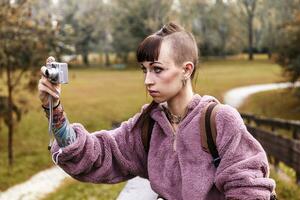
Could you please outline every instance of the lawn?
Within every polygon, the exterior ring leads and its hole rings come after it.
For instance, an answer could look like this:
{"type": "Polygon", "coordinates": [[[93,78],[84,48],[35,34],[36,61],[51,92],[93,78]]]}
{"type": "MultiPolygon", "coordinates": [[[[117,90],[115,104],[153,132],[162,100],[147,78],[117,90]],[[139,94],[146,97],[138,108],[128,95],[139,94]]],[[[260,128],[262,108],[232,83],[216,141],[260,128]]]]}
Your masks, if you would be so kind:
{"type": "Polygon", "coordinates": [[[294,94],[296,89],[291,88],[285,89],[275,90],[257,93],[248,98],[239,110],[243,112],[252,113],[265,117],[280,118],[291,120],[300,120],[300,106],[299,101],[300,97],[298,97],[294,94]]]}
{"type": "MultiPolygon", "coordinates": [[[[141,72],[137,70],[127,70],[123,71],[107,70],[93,68],[88,70],[70,69],[70,83],[63,86],[61,100],[70,122],[80,122],[91,132],[102,129],[109,129],[113,121],[122,121],[127,119],[139,111],[143,104],[151,101],[151,97],[147,96],[143,84],[143,76],[141,72]]],[[[53,166],[47,148],[48,141],[47,126],[47,121],[42,110],[38,99],[37,94],[24,95],[30,103],[28,104],[29,112],[23,118],[16,128],[15,135],[14,149],[15,163],[13,167],[8,174],[7,160],[6,143],[7,129],[2,129],[0,136],[0,192],[15,184],[24,181],[37,172],[48,167],[53,166]]],[[[195,91],[201,95],[209,94],[215,96],[221,100],[224,93],[231,88],[253,84],[276,82],[282,81],[280,67],[266,60],[262,59],[251,62],[244,60],[238,60],[228,60],[208,61],[201,64],[198,73],[198,78],[195,84],[195,91]]],[[[73,181],[67,181],[55,197],[59,195],[61,199],[74,195],[72,199],[85,199],[85,197],[79,195],[86,195],[82,188],[86,189],[92,197],[97,196],[103,200],[110,199],[114,199],[123,185],[94,185],[78,183],[73,181]],[[112,194],[105,195],[108,189],[112,194]]],[[[54,196],[50,196],[49,199],[54,198],[54,196]]]]}

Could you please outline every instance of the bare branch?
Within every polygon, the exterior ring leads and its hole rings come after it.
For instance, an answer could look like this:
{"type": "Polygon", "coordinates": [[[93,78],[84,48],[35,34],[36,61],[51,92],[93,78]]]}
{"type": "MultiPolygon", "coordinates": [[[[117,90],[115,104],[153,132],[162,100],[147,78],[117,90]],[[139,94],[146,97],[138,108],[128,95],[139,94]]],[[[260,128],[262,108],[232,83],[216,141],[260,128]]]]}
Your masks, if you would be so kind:
{"type": "Polygon", "coordinates": [[[21,72],[19,74],[15,81],[12,85],[13,90],[17,84],[18,85],[23,75],[26,71],[26,68],[23,68],[21,72]]]}

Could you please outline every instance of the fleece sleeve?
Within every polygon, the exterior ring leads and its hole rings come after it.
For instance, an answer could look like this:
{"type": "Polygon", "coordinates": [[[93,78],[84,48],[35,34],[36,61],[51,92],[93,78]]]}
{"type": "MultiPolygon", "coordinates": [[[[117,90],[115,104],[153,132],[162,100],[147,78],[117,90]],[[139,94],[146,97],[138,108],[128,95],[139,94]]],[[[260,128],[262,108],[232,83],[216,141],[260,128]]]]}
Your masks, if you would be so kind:
{"type": "Polygon", "coordinates": [[[241,200],[245,199],[250,200],[269,200],[272,192],[275,188],[275,184],[274,180],[269,178],[269,167],[266,154],[259,142],[249,133],[240,115],[236,109],[228,105],[223,105],[216,114],[217,138],[216,142],[221,159],[220,165],[217,169],[215,179],[215,184],[220,191],[224,192],[226,199],[236,199],[241,200]]]}
{"type": "Polygon", "coordinates": [[[146,177],[147,175],[146,165],[147,159],[142,143],[140,129],[134,127],[140,115],[140,112],[127,121],[123,122],[120,127],[113,130],[103,130],[90,133],[79,123],[70,124],[76,135],[75,141],[67,146],[61,148],[55,141],[51,149],[52,156],[55,161],[61,168],[75,179],[86,182],[99,183],[115,183],[127,180],[136,176],[146,177]]]}

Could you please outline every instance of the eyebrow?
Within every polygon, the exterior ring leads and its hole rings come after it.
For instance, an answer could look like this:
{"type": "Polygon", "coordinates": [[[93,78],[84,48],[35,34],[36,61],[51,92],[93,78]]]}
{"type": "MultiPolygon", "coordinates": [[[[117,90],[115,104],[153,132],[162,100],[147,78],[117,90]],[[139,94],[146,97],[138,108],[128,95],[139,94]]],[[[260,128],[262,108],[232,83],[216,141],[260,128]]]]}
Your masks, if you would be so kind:
{"type": "MultiPolygon", "coordinates": [[[[161,64],[162,66],[162,63],[157,61],[153,61],[155,62],[150,62],[150,66],[154,64],[161,64]]],[[[141,62],[141,66],[146,67],[142,64],[141,62]]]]}
{"type": "Polygon", "coordinates": [[[163,64],[157,61],[153,61],[155,62],[150,62],[150,65],[157,64],[163,64]]]}

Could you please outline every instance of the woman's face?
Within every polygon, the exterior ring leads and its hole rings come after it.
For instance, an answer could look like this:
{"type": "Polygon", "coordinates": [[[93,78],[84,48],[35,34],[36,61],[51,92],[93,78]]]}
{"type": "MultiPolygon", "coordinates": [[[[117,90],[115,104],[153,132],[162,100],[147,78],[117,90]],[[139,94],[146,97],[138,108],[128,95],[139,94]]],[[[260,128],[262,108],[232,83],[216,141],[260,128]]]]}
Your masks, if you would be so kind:
{"type": "Polygon", "coordinates": [[[158,103],[164,102],[169,100],[174,97],[179,93],[182,88],[183,73],[184,71],[182,66],[177,66],[174,61],[172,54],[171,46],[168,41],[164,41],[161,45],[160,54],[157,61],[152,62],[146,61],[140,63],[144,74],[144,82],[150,96],[152,96],[153,100],[158,103]]]}

